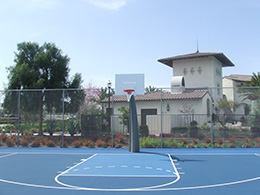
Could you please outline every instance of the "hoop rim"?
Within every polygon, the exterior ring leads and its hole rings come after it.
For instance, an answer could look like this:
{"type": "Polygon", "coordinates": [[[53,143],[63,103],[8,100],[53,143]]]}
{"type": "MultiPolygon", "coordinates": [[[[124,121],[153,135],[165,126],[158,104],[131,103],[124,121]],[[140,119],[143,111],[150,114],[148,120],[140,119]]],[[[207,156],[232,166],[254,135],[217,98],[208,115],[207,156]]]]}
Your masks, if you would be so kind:
{"type": "Polygon", "coordinates": [[[136,90],[133,89],[126,89],[123,91],[130,95],[132,93],[136,90]]]}

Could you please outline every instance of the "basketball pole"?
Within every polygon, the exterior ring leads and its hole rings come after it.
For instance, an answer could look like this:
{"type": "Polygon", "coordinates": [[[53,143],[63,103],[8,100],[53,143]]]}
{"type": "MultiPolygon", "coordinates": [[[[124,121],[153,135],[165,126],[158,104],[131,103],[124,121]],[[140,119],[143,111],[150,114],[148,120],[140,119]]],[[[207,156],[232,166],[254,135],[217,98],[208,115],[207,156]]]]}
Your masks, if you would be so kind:
{"type": "Polygon", "coordinates": [[[133,95],[130,97],[129,106],[129,112],[130,110],[129,117],[129,151],[132,152],[140,152],[139,139],[139,135],[138,124],[137,115],[135,99],[133,95]]]}

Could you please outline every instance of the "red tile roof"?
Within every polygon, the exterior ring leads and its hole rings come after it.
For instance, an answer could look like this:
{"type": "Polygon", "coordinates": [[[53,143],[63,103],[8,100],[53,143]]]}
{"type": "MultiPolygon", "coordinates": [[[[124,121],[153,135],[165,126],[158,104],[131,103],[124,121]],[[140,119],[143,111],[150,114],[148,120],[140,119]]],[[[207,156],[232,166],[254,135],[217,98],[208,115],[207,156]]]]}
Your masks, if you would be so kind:
{"type": "Polygon", "coordinates": [[[222,53],[202,52],[204,53],[198,52],[195,53],[194,53],[189,54],[181,55],[165,58],[159,59],[158,61],[168,66],[172,67],[172,61],[184,60],[188,59],[201,58],[208,57],[212,56],[219,60],[222,64],[222,67],[233,66],[235,65],[222,53]]]}
{"type": "MultiPolygon", "coordinates": [[[[135,96],[135,100],[136,102],[145,101],[160,101],[162,97],[162,100],[179,100],[196,99],[200,99],[204,97],[208,92],[208,90],[204,89],[186,89],[183,93],[177,94],[171,94],[170,92],[166,91],[162,91],[162,94],[161,91],[152,92],[144,95],[137,95],[135,96]]],[[[127,100],[127,99],[126,95],[117,95],[113,96],[113,101],[116,102],[126,102],[127,100]]],[[[103,102],[105,103],[109,101],[106,98],[103,102]]],[[[111,99],[112,101],[112,98],[111,99]]]]}
{"type": "Polygon", "coordinates": [[[224,76],[223,78],[226,78],[231,80],[238,81],[242,82],[251,81],[252,77],[252,75],[244,75],[232,74],[228,76],[224,76]]]}

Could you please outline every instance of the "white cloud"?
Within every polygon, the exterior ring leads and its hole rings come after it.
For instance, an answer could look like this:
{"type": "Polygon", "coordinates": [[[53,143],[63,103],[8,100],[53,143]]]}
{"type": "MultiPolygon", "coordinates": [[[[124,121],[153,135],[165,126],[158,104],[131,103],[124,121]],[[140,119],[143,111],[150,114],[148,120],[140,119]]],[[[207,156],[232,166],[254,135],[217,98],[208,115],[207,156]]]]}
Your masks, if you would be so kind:
{"type": "Polygon", "coordinates": [[[117,10],[126,5],[127,4],[126,0],[86,0],[90,3],[96,6],[107,9],[112,10],[117,10]]]}

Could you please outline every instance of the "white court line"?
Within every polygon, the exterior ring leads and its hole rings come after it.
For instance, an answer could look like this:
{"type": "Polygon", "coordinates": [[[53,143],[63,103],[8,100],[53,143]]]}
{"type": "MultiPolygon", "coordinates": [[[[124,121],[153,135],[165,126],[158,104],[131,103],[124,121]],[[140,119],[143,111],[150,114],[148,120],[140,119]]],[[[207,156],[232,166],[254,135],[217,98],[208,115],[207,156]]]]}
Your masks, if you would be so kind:
{"type": "Polygon", "coordinates": [[[61,173],[55,177],[55,181],[59,184],[64,186],[63,183],[62,184],[59,180],[58,182],[58,177],[62,176],[63,175],[76,167],[81,164],[87,161],[97,155],[98,154],[95,154],[93,155],[88,158],[73,166],[65,171],[61,173]]]}
{"type": "Polygon", "coordinates": [[[18,153],[13,153],[9,154],[1,156],[0,157],[1,158],[9,157],[17,154],[18,153]]]}
{"type": "MultiPolygon", "coordinates": [[[[123,191],[136,191],[150,189],[154,189],[164,187],[175,183],[180,180],[180,176],[174,164],[173,160],[170,155],[169,153],[168,155],[169,159],[173,168],[175,172],[172,176],[175,176],[176,179],[168,183],[163,184],[154,186],[145,187],[137,188],[123,189],[123,191]]],[[[60,182],[58,178],[61,176],[65,176],[67,175],[63,175],[69,171],[69,170],[67,170],[62,173],[58,175],[55,177],[55,181],[61,185],[62,185],[69,188],[84,190],[97,191],[122,191],[122,189],[109,189],[91,188],[75,186],[60,182]]],[[[97,154],[94,155],[84,161],[79,163],[71,168],[70,170],[83,163],[97,155],[97,154]]],[[[106,175],[106,177],[110,177],[108,176],[106,175]]],[[[121,175],[118,177],[122,177],[121,175]]],[[[95,176],[94,174],[93,177],[95,176]]],[[[73,176],[75,176],[74,174],[73,176]]],[[[156,177],[158,177],[157,175],[156,177]]]]}
{"type": "MultiPolygon", "coordinates": [[[[136,189],[119,189],[115,190],[111,189],[98,189],[88,188],[90,189],[84,188],[59,187],[55,186],[48,186],[33,184],[24,183],[20,182],[6,180],[4,179],[0,179],[0,182],[2,182],[17,185],[31,187],[49,189],[63,190],[84,191],[128,191],[172,191],[191,190],[202,189],[218,187],[229,186],[239,184],[246,183],[254,181],[260,180],[260,177],[255,177],[253,178],[230,182],[227,183],[213,184],[201,186],[196,186],[173,188],[162,188],[146,189],[142,188],[136,189]]],[[[253,155],[260,156],[259,154],[251,154],[253,155]]]]}
{"type": "Polygon", "coordinates": [[[167,177],[169,178],[174,177],[174,178],[178,176],[174,175],[79,175],[73,174],[69,175],[71,174],[65,174],[67,175],[63,175],[63,177],[131,177],[140,178],[138,177],[143,178],[158,177],[165,177],[163,178],[167,177]]]}

